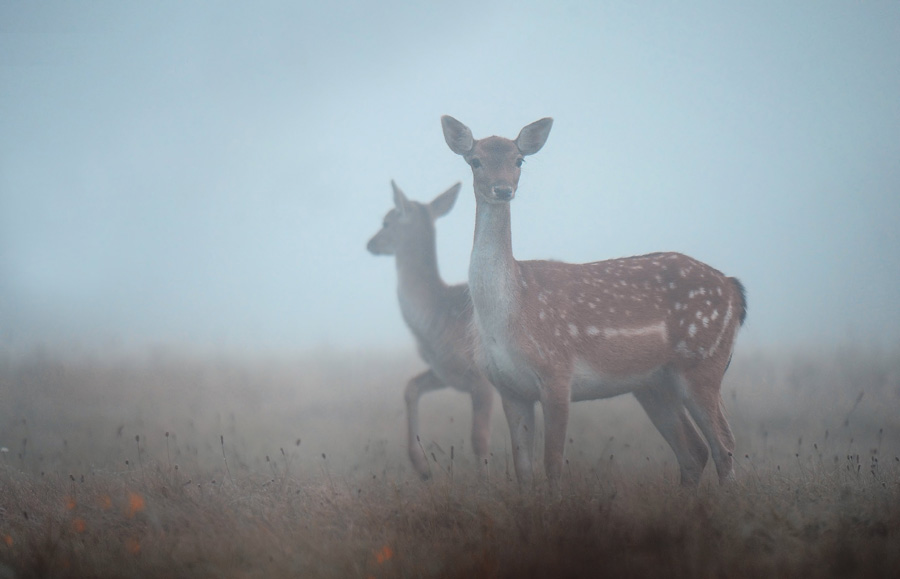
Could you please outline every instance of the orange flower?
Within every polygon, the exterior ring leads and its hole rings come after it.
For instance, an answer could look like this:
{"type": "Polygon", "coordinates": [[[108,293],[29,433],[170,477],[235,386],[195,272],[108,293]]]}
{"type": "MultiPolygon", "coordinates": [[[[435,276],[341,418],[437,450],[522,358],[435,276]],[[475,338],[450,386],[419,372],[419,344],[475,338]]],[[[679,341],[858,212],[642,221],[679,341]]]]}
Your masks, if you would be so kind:
{"type": "Polygon", "coordinates": [[[145,506],[145,502],[142,496],[136,493],[130,492],[128,500],[128,506],[126,514],[128,518],[133,518],[138,513],[144,510],[145,506]]]}
{"type": "Polygon", "coordinates": [[[3,538],[4,541],[6,545],[11,547],[13,544],[13,539],[11,535],[9,534],[5,534],[3,538]]]}
{"type": "Polygon", "coordinates": [[[66,497],[65,502],[66,510],[71,510],[75,509],[76,505],[76,500],[72,497],[66,497]]]}
{"type": "Polygon", "coordinates": [[[391,547],[386,544],[383,548],[375,553],[376,563],[381,564],[389,560],[393,557],[393,551],[391,547]]]}
{"type": "Polygon", "coordinates": [[[112,500],[108,495],[104,495],[99,498],[99,502],[100,506],[103,510],[109,510],[112,506],[112,500]]]}
{"type": "Polygon", "coordinates": [[[141,545],[138,539],[132,538],[127,538],[125,541],[125,547],[128,552],[134,555],[140,554],[141,549],[141,545]]]}
{"type": "Polygon", "coordinates": [[[86,527],[85,521],[81,518],[77,518],[72,521],[72,525],[73,529],[76,533],[81,533],[85,531],[86,527]]]}

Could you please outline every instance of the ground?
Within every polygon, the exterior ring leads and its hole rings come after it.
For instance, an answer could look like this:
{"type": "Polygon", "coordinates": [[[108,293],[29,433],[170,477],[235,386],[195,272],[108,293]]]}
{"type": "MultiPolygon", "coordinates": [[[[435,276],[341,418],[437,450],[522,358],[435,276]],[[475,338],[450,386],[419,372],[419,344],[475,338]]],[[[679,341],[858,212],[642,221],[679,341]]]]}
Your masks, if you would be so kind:
{"type": "Polygon", "coordinates": [[[591,576],[640,577],[897,577],[900,567],[900,352],[876,348],[840,347],[790,351],[739,350],[722,389],[737,443],[736,483],[720,488],[710,464],[698,489],[680,488],[674,456],[631,396],[573,405],[561,498],[546,493],[541,472],[538,488],[522,491],[513,480],[508,436],[499,403],[495,405],[492,451],[486,476],[478,477],[467,439],[470,414],[468,397],[451,390],[422,398],[422,443],[432,460],[432,481],[420,482],[406,459],[403,396],[405,381],[423,367],[410,353],[323,351],[269,357],[187,353],[161,348],[135,354],[31,351],[0,354],[0,577],[561,577],[591,576]]]}

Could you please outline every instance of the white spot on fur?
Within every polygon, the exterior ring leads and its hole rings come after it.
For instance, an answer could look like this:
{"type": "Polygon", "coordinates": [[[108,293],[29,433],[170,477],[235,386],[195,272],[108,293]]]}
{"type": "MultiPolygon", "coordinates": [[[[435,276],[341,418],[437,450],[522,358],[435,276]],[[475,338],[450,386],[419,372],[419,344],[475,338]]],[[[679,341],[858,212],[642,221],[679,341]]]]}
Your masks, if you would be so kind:
{"type": "Polygon", "coordinates": [[[600,331],[597,327],[593,326],[589,326],[586,328],[586,332],[588,336],[594,337],[599,335],[600,331]]]}
{"type": "Polygon", "coordinates": [[[692,323],[688,326],[688,331],[689,337],[693,338],[696,334],[697,330],[697,328],[696,324],[692,323]]]}
{"type": "MultiPolygon", "coordinates": [[[[709,350],[708,356],[712,356],[718,347],[728,327],[733,314],[732,303],[729,300],[722,324],[722,328],[714,343],[709,350]]],[[[738,327],[736,323],[734,332],[736,333],[738,327]]],[[[734,339],[734,335],[732,335],[732,340],[734,339]]]]}
{"type": "Polygon", "coordinates": [[[659,335],[664,341],[666,338],[666,326],[664,322],[659,323],[647,326],[632,328],[604,328],[603,333],[604,337],[608,338],[625,337],[638,337],[642,336],[659,335]]]}
{"type": "Polygon", "coordinates": [[[576,325],[569,323],[568,326],[569,333],[573,338],[578,336],[579,335],[579,331],[576,325]]]}

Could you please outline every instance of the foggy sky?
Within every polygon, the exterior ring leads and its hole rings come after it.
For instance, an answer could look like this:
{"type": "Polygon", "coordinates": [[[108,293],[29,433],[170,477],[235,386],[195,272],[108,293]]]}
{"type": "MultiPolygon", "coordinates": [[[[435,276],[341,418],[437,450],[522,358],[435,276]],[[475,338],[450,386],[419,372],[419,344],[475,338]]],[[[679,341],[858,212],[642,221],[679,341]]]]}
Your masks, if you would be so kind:
{"type": "Polygon", "coordinates": [[[455,209],[438,223],[440,268],[446,281],[465,281],[472,242],[474,207],[470,170],[444,143],[439,118],[448,113],[467,124],[478,139],[493,134],[514,138],[522,126],[546,115],[556,119],[545,148],[526,162],[511,213],[515,257],[583,262],[656,251],[682,251],[742,280],[749,293],[749,318],[737,344],[772,346],[854,342],[900,343],[900,232],[900,4],[891,2],[621,3],[449,2],[209,3],[0,2],[0,345],[64,344],[109,345],[163,343],[259,350],[412,345],[398,312],[393,258],[370,256],[364,246],[391,205],[391,178],[413,199],[428,200],[460,180],[464,185],[455,209]]]}

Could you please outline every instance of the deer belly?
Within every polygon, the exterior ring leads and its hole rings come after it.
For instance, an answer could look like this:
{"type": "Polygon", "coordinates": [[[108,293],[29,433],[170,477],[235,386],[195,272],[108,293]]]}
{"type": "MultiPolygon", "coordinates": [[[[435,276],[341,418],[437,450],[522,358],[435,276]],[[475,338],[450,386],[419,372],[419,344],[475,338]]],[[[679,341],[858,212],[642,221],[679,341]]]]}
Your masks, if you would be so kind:
{"type": "Polygon", "coordinates": [[[581,360],[576,360],[573,371],[571,382],[571,400],[575,401],[608,398],[631,392],[661,381],[665,375],[665,368],[660,366],[645,371],[625,374],[615,374],[599,370],[581,360]]]}
{"type": "Polygon", "coordinates": [[[469,357],[451,349],[440,350],[420,341],[418,345],[419,355],[445,385],[464,392],[472,392],[473,385],[481,380],[473,360],[469,357]]]}

